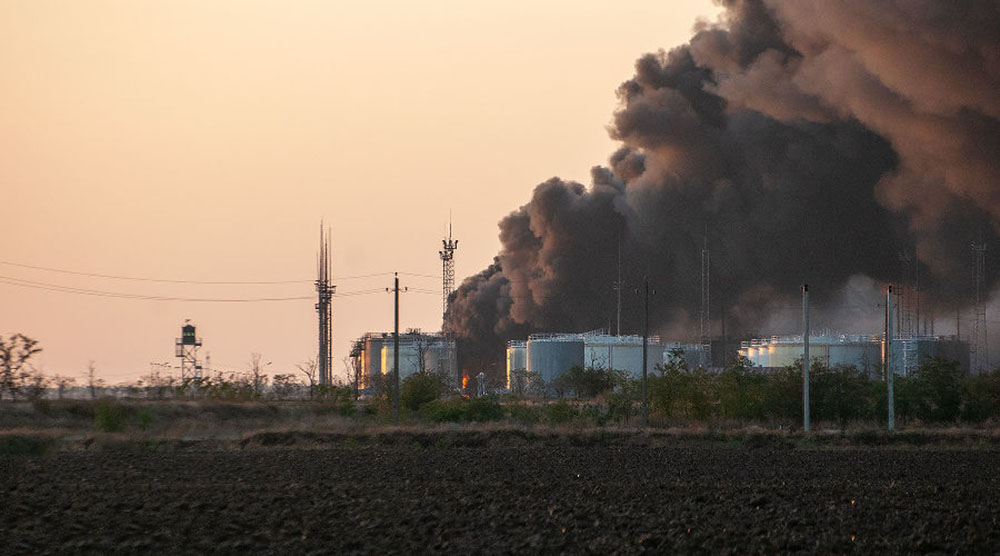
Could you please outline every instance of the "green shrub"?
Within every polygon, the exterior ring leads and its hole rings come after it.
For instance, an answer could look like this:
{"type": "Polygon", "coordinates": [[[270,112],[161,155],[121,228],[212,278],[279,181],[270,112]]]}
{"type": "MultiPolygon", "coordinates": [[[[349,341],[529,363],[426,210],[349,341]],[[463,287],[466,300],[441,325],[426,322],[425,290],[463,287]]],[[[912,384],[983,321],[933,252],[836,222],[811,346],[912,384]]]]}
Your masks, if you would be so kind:
{"type": "Polygon", "coordinates": [[[584,405],[580,410],[581,417],[599,427],[606,425],[609,420],[609,413],[603,406],[592,404],[584,405]]]}
{"type": "Polygon", "coordinates": [[[122,405],[112,402],[100,402],[95,408],[94,426],[98,431],[105,432],[120,432],[124,431],[128,415],[127,409],[122,405]]]}
{"type": "Polygon", "coordinates": [[[553,380],[550,385],[560,396],[564,393],[571,393],[578,398],[592,398],[609,391],[624,380],[624,373],[620,371],[609,370],[594,368],[584,368],[578,365],[572,367],[564,374],[553,380]]]}
{"type": "Polygon", "coordinates": [[[52,439],[29,436],[19,435],[0,435],[0,457],[5,456],[40,455],[44,454],[53,444],[52,439]]]}
{"type": "Polygon", "coordinates": [[[494,397],[466,398],[459,397],[444,401],[436,400],[424,404],[421,410],[421,414],[424,418],[433,422],[484,422],[501,420],[506,416],[503,408],[494,397]]]}
{"type": "Polygon", "coordinates": [[[459,422],[465,420],[465,400],[462,398],[454,398],[446,401],[437,400],[427,403],[422,407],[421,414],[424,418],[433,422],[459,422]]]}
{"type": "Polygon", "coordinates": [[[524,425],[533,425],[539,423],[542,418],[542,411],[540,407],[523,404],[512,404],[507,406],[509,414],[511,420],[524,425]]]}
{"type": "Polygon", "coordinates": [[[605,394],[605,398],[607,405],[607,418],[617,423],[623,422],[628,422],[635,413],[635,407],[636,403],[641,403],[641,380],[624,378],[615,390],[605,394]]]}
{"type": "Polygon", "coordinates": [[[563,424],[568,422],[578,416],[578,412],[577,408],[563,401],[556,401],[545,406],[544,415],[544,420],[550,424],[563,424]]]}
{"type": "Polygon", "coordinates": [[[476,422],[498,421],[503,419],[505,415],[504,409],[494,397],[488,396],[486,397],[478,397],[469,399],[466,411],[466,420],[476,422]]]}
{"type": "Polygon", "coordinates": [[[413,411],[417,411],[425,404],[438,399],[445,391],[445,384],[440,378],[431,373],[419,372],[407,377],[402,381],[400,389],[400,406],[413,411]]]}
{"type": "Polygon", "coordinates": [[[147,431],[151,424],[153,419],[152,413],[149,408],[143,408],[138,411],[137,416],[137,420],[139,428],[143,431],[147,431]]]}

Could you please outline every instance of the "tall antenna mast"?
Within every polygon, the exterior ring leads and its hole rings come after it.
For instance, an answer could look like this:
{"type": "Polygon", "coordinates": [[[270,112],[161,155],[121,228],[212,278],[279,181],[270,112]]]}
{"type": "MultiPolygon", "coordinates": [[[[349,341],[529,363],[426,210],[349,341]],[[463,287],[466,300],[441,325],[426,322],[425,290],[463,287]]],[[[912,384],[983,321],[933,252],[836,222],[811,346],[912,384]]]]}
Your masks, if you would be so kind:
{"type": "Polygon", "coordinates": [[[981,239],[971,245],[975,258],[975,320],[972,340],[970,343],[971,369],[974,373],[986,370],[989,364],[987,333],[986,309],[983,299],[983,291],[985,284],[985,259],[986,243],[981,239]]]}
{"type": "Polygon", "coordinates": [[[446,323],[445,319],[448,307],[449,298],[454,289],[455,272],[454,269],[454,253],[457,248],[458,240],[452,239],[452,229],[451,216],[449,215],[448,237],[442,240],[443,248],[439,253],[440,258],[442,262],[442,331],[446,330],[446,323]]]}
{"type": "Polygon", "coordinates": [[[613,285],[613,289],[617,291],[617,315],[616,334],[621,337],[621,295],[624,284],[621,275],[621,239],[619,235],[618,247],[617,270],[617,279],[613,285]]]}
{"type": "MultiPolygon", "coordinates": [[[[899,252],[899,258],[903,270],[903,274],[897,293],[899,297],[897,309],[897,317],[898,321],[897,334],[900,337],[912,336],[914,332],[911,319],[913,310],[913,285],[908,276],[913,258],[908,251],[904,250],[899,252]]],[[[919,332],[919,323],[917,323],[917,332],[919,332]]]]}
{"type": "Polygon", "coordinates": [[[315,285],[318,296],[318,300],[315,306],[319,317],[318,350],[318,359],[319,381],[321,385],[332,385],[332,297],[336,287],[330,284],[331,274],[330,247],[330,231],[328,227],[325,232],[321,220],[320,231],[320,245],[318,257],[317,278],[315,285]]]}
{"type": "Polygon", "coordinates": [[[701,340],[702,349],[701,358],[703,367],[707,367],[711,366],[712,360],[711,356],[710,319],[710,254],[707,242],[707,233],[706,233],[703,247],[701,255],[701,289],[702,293],[701,318],[701,340]]]}

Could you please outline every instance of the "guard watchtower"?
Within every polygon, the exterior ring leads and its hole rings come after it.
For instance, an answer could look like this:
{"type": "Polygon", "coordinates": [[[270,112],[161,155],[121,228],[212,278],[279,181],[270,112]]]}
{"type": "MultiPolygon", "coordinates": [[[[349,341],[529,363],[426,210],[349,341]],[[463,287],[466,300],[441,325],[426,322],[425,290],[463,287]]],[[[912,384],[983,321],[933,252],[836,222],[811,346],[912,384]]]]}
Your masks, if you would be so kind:
{"type": "Polygon", "coordinates": [[[196,327],[186,320],[182,330],[182,336],[175,341],[175,356],[180,359],[181,381],[191,378],[200,378],[202,367],[198,360],[198,350],[202,345],[202,339],[196,336],[196,327]]]}

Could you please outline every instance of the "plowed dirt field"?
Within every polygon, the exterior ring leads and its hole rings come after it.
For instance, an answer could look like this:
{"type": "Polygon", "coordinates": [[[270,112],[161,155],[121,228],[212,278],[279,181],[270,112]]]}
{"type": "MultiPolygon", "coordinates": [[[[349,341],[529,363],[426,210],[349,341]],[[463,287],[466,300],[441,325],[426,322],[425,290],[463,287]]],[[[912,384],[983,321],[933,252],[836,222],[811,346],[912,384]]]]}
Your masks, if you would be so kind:
{"type": "Polygon", "coordinates": [[[587,447],[526,445],[506,447],[358,447],[288,448],[82,451],[0,458],[0,553],[144,552],[325,553],[584,553],[681,552],[686,553],[939,551],[972,554],[996,553],[1000,548],[1000,453],[991,450],[890,448],[819,450],[615,446],[587,447]]]}

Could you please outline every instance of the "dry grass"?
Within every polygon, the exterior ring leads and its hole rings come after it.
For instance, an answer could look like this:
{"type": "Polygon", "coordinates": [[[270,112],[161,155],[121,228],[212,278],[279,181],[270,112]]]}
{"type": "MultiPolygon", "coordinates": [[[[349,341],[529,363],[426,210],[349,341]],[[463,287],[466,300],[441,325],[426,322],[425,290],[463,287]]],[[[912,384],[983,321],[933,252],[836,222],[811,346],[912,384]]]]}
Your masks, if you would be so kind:
{"type": "Polygon", "coordinates": [[[528,444],[591,446],[600,445],[663,446],[680,444],[722,446],[734,448],[835,449],[846,447],[892,448],[949,447],[1000,450],[1000,426],[995,422],[976,428],[963,427],[929,428],[910,426],[891,434],[875,423],[853,425],[846,430],[820,427],[810,433],[746,423],[659,423],[653,428],[641,428],[637,417],[629,424],[598,427],[581,420],[559,425],[524,425],[507,422],[433,424],[408,415],[401,426],[387,424],[387,416],[368,413],[346,418],[332,405],[314,402],[126,401],[88,401],[71,400],[34,404],[25,402],[0,404],[0,439],[13,453],[52,448],[63,450],[131,447],[165,449],[198,447],[228,449],[382,445],[418,448],[450,447],[517,446],[528,444]],[[125,415],[121,431],[103,432],[95,427],[95,415],[100,403],[113,404],[125,415]],[[34,439],[27,443],[15,439],[34,439]]]}

